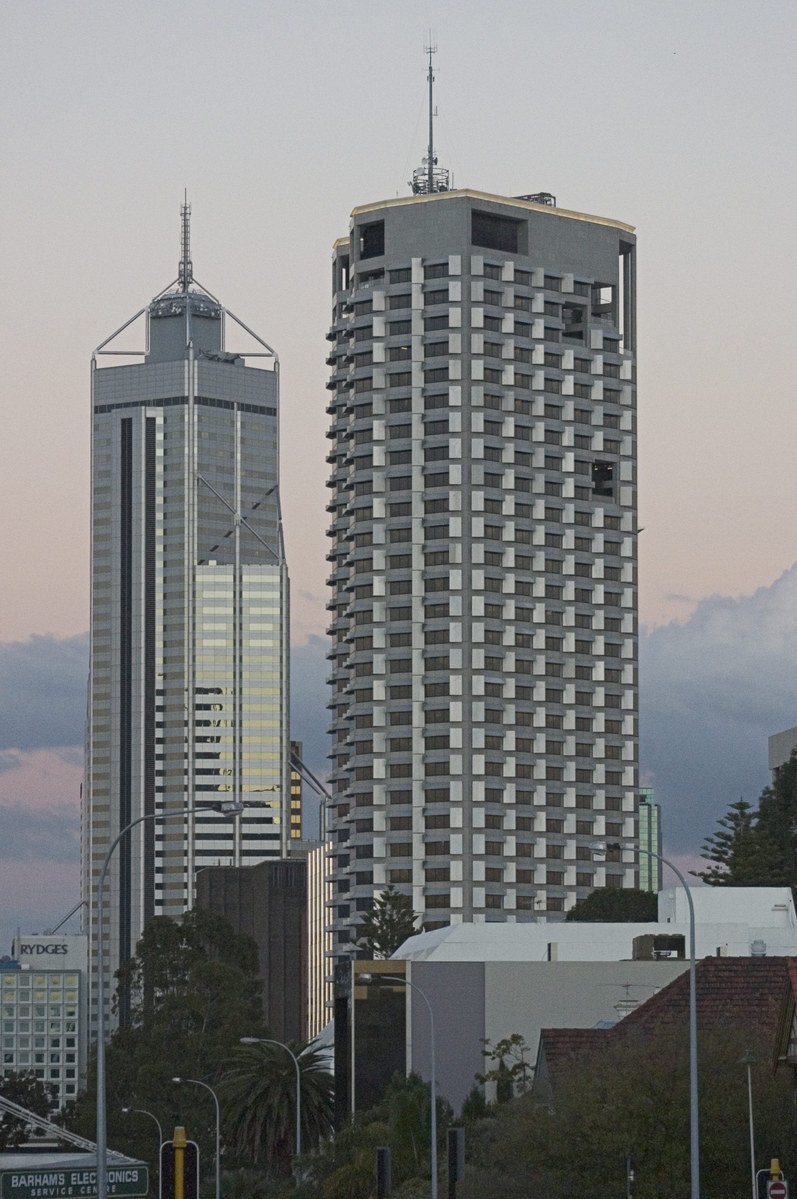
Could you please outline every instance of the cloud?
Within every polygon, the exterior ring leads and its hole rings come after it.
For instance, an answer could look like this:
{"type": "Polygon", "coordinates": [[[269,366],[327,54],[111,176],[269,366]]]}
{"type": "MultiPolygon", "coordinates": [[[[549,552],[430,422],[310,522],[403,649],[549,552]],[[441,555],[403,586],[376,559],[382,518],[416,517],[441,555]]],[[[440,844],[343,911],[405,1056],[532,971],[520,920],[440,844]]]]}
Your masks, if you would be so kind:
{"type": "Polygon", "coordinates": [[[754,803],[769,780],[767,765],[767,736],[797,724],[797,563],[770,585],[742,598],[713,597],[700,603],[688,620],[643,633],[640,640],[641,769],[654,787],[660,803],[665,843],[677,852],[697,852],[729,804],[741,796],[754,803]]]}
{"type": "Polygon", "coordinates": [[[72,637],[34,636],[27,641],[0,643],[0,750],[26,750],[58,746],[82,745],[86,705],[86,684],[88,668],[88,633],[72,637]]]}
{"type": "MultiPolygon", "coordinates": [[[[771,585],[742,598],[715,597],[702,601],[687,619],[640,634],[641,767],[644,780],[654,787],[662,810],[665,843],[673,853],[696,854],[729,804],[742,795],[754,803],[767,782],[767,739],[772,733],[797,724],[797,564],[771,585]]],[[[26,642],[0,644],[0,804],[14,805],[21,795],[29,806],[44,810],[67,805],[75,808],[82,749],[88,640],[85,634],[71,638],[35,637],[26,642]]],[[[328,770],[327,639],[311,634],[304,643],[292,646],[292,735],[303,742],[303,759],[323,780],[328,770]]],[[[315,828],[315,806],[308,813],[307,832],[315,828]]],[[[45,826],[40,827],[44,845],[48,840],[45,826]]]]}
{"type": "Polygon", "coordinates": [[[80,854],[79,835],[79,821],[74,810],[64,809],[32,809],[25,806],[2,805],[0,809],[0,863],[45,861],[49,863],[78,863],[80,854]]]}
{"type": "Polygon", "coordinates": [[[83,770],[82,754],[77,747],[61,747],[54,749],[40,749],[10,754],[0,753],[0,759],[14,757],[14,761],[4,770],[0,769],[0,809],[19,808],[25,811],[39,810],[44,811],[67,810],[72,812],[75,821],[79,821],[79,794],[83,770]]]}
{"type": "MultiPolygon", "coordinates": [[[[9,952],[17,929],[26,934],[54,927],[80,899],[80,874],[77,862],[25,861],[2,861],[2,902],[0,906],[0,956],[9,952]]],[[[79,919],[75,917],[64,927],[64,931],[78,931],[79,919]]]]}

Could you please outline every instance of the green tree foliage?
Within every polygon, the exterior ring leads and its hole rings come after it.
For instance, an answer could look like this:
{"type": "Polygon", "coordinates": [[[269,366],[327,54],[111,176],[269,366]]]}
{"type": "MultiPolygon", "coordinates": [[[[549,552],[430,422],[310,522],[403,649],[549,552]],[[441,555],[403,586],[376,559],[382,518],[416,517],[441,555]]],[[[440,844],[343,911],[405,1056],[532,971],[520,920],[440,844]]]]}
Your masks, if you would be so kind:
{"type": "MultiPolygon", "coordinates": [[[[295,1142],[296,1098],[296,1076],[294,1063],[284,1049],[274,1043],[239,1047],[227,1065],[219,1084],[219,1095],[225,1115],[226,1141],[239,1159],[265,1168],[268,1173],[286,1177],[290,1171],[295,1142]]],[[[302,1150],[307,1152],[332,1132],[333,1123],[333,1078],[320,1051],[304,1043],[289,1045],[299,1061],[300,1080],[302,1150]]]]}
{"type": "Polygon", "coordinates": [[[495,1098],[498,1104],[505,1103],[515,1095],[524,1093],[530,1088],[534,1069],[529,1061],[530,1049],[524,1038],[518,1033],[514,1033],[494,1043],[487,1039],[482,1041],[484,1057],[493,1065],[483,1073],[476,1073],[476,1080],[481,1084],[494,1083],[496,1087],[495,1098]]]}
{"type": "MultiPolygon", "coordinates": [[[[160,916],[147,924],[133,959],[120,974],[120,985],[128,985],[133,1003],[130,1025],[114,1033],[106,1052],[108,1144],[148,1161],[155,1170],[156,1150],[154,1125],[143,1116],[122,1114],[123,1107],[148,1109],[160,1119],[167,1138],[176,1124],[186,1125],[189,1137],[199,1142],[202,1173],[212,1170],[215,1135],[215,1110],[211,1096],[201,1088],[187,1084],[172,1084],[174,1075],[215,1083],[242,1036],[269,1035],[262,1022],[256,945],[247,937],[239,936],[225,920],[200,909],[187,913],[179,923],[160,916]]],[[[93,1139],[96,1126],[95,1099],[95,1061],[89,1063],[87,1089],[64,1115],[67,1127],[93,1139]]]]}
{"type": "MultiPolygon", "coordinates": [[[[38,1079],[33,1071],[22,1071],[0,1075],[0,1096],[20,1105],[36,1115],[48,1117],[52,1095],[50,1090],[38,1079]]],[[[14,1149],[27,1139],[29,1126],[26,1122],[4,1113],[0,1113],[0,1152],[14,1149]]]]}
{"type": "Polygon", "coordinates": [[[172,1010],[175,1002],[181,1023],[201,1018],[200,1007],[186,1011],[185,999],[192,992],[199,992],[199,1002],[234,973],[244,988],[245,1002],[257,1004],[259,985],[257,978],[259,966],[257,946],[250,937],[235,932],[227,921],[211,912],[198,908],[186,913],[180,922],[164,917],[156,917],[147,924],[136,948],[136,955],[118,971],[117,977],[120,988],[124,986],[129,992],[134,1023],[140,1026],[157,1014],[172,1010]]]}
{"type": "MultiPolygon", "coordinates": [[[[431,1113],[430,1086],[414,1074],[406,1077],[396,1074],[388,1085],[383,1102],[366,1113],[360,1113],[314,1156],[303,1161],[307,1177],[305,1185],[306,1194],[314,1199],[371,1199],[374,1192],[375,1152],[378,1146],[391,1147],[393,1194],[406,1197],[428,1195],[431,1155],[430,1121],[431,1113]]],[[[442,1167],[446,1130],[454,1118],[449,1104],[437,1097],[438,1159],[442,1167]]]]}
{"type": "Polygon", "coordinates": [[[357,946],[368,951],[373,958],[388,958],[411,936],[420,930],[415,926],[421,916],[413,911],[410,898],[389,885],[374,901],[371,911],[364,916],[358,927],[357,946]]]}
{"type": "Polygon", "coordinates": [[[483,1089],[479,1085],[474,1085],[464,1100],[459,1122],[466,1126],[474,1123],[488,1116],[490,1112],[483,1089]]]}
{"type": "Polygon", "coordinates": [[[781,879],[793,887],[797,885],[797,751],[793,751],[789,760],[778,770],[773,784],[765,789],[760,796],[756,832],[763,842],[762,850],[765,854],[772,846],[777,847],[771,866],[771,873],[774,877],[781,873],[781,879]]]}
{"type": "Polygon", "coordinates": [[[792,862],[791,880],[786,864],[787,854],[793,856],[788,837],[783,836],[784,828],[777,832],[777,827],[781,824],[782,808],[777,801],[777,788],[767,788],[760,799],[762,804],[769,804],[769,815],[762,823],[761,814],[743,799],[736,801],[719,821],[717,831],[705,841],[701,855],[712,864],[705,870],[694,873],[709,885],[740,886],[761,886],[784,885],[788,881],[796,881],[792,862]]]}
{"type": "MultiPolygon", "coordinates": [[[[575,1064],[559,1078],[550,1108],[542,1105],[529,1093],[499,1108],[494,1119],[481,1122],[468,1131],[468,1177],[457,1196],[466,1199],[556,1199],[573,1193],[574,1183],[592,1199],[613,1199],[624,1193],[626,1156],[632,1154],[635,1165],[635,1199],[672,1199],[689,1193],[689,1126],[688,1037],[685,1029],[625,1041],[575,1064]]],[[[701,1190],[707,1195],[743,1195],[749,1188],[750,1170],[747,1113],[746,1070],[737,1063],[747,1047],[750,1035],[729,1029],[721,1034],[703,1034],[700,1041],[701,1190]]],[[[758,1159],[763,1165],[774,1155],[790,1162],[797,1148],[790,1101],[791,1083],[783,1071],[772,1079],[770,1044],[757,1047],[753,1081],[758,1159]]]]}
{"type": "Polygon", "coordinates": [[[655,922],[658,917],[658,900],[656,894],[632,888],[596,888],[583,900],[576,903],[566,914],[565,921],[586,922],[655,922]]]}

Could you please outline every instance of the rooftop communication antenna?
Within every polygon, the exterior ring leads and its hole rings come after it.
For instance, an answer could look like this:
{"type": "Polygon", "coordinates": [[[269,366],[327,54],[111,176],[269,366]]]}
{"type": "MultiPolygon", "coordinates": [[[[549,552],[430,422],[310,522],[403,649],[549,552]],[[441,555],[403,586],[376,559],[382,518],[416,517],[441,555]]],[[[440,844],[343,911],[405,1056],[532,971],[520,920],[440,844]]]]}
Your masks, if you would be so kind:
{"type": "Polygon", "coordinates": [[[410,184],[413,194],[422,195],[450,190],[450,172],[446,169],[438,166],[434,150],[434,119],[437,114],[434,105],[434,85],[435,77],[433,65],[433,56],[437,51],[437,45],[433,43],[430,32],[429,41],[424,47],[424,51],[428,56],[428,140],[427,153],[420,166],[413,171],[413,176],[410,184]]]}
{"type": "Polygon", "coordinates": [[[184,194],[184,201],[181,207],[181,257],[178,270],[178,282],[180,291],[187,292],[193,280],[193,265],[190,253],[190,229],[191,207],[187,200],[187,190],[184,194]]]}

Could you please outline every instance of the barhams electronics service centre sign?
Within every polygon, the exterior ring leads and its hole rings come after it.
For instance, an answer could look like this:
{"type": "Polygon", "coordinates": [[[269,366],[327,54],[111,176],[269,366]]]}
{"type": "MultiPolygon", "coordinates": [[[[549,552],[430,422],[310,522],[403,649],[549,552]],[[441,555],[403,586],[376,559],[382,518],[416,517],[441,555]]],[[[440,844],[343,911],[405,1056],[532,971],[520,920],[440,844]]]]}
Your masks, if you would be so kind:
{"type": "MultiPolygon", "coordinates": [[[[92,1199],[97,1193],[97,1169],[84,1167],[72,1168],[29,1169],[22,1171],[0,1171],[0,1199],[92,1199]]],[[[110,1166],[107,1171],[108,1195],[125,1199],[146,1196],[148,1189],[148,1168],[144,1165],[110,1166]]]]}

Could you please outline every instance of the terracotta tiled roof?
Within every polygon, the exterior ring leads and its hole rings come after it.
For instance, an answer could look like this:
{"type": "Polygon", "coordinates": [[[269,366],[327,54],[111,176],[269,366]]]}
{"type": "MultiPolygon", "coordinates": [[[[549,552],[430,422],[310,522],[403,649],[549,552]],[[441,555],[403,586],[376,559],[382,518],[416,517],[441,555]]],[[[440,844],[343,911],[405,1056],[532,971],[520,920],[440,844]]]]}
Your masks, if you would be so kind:
{"type": "MultiPolygon", "coordinates": [[[[711,958],[700,960],[696,966],[698,1028],[703,1031],[748,1028],[776,1042],[781,1033],[786,987],[792,1000],[792,1013],[797,995],[797,959],[778,957],[711,958]]],[[[689,971],[682,974],[612,1027],[605,1029],[542,1029],[537,1065],[554,1089],[562,1067],[583,1056],[587,1057],[598,1048],[622,1043],[629,1036],[687,1027],[689,1004],[689,971]]]]}
{"type": "Polygon", "coordinates": [[[606,1036],[608,1029],[542,1029],[540,1037],[536,1073],[544,1072],[549,1085],[555,1087],[559,1079],[562,1069],[580,1057],[607,1043],[606,1036]]]}
{"type": "Polygon", "coordinates": [[[783,1062],[787,1062],[791,1065],[795,1065],[794,1054],[794,1038],[795,1014],[797,1010],[797,960],[791,957],[788,961],[788,972],[780,1012],[780,1020],[773,1055],[773,1070],[776,1071],[783,1062]]]}
{"type": "MultiPolygon", "coordinates": [[[[696,963],[698,1028],[706,1031],[728,1027],[754,1027],[765,1033],[775,1035],[787,972],[795,960],[781,957],[708,957],[696,963]]],[[[689,971],[682,974],[637,1008],[610,1031],[617,1037],[629,1034],[635,1029],[657,1029],[683,1025],[688,1018],[689,990],[689,971]]]]}

